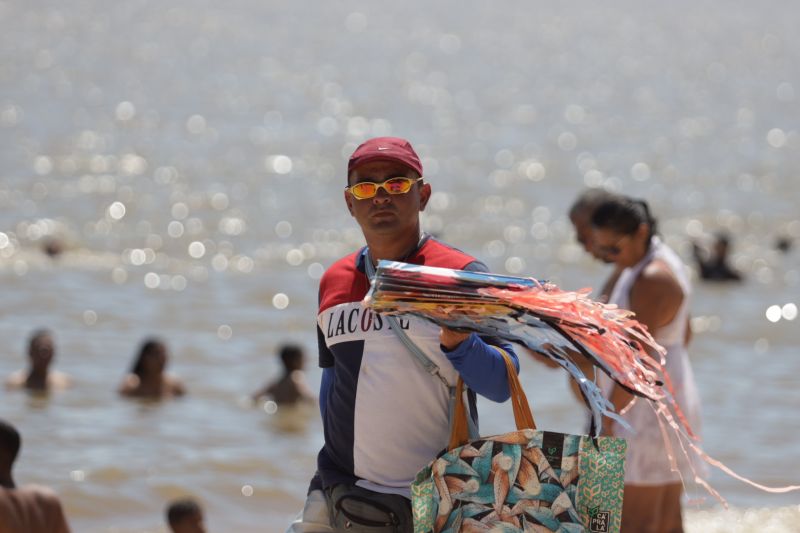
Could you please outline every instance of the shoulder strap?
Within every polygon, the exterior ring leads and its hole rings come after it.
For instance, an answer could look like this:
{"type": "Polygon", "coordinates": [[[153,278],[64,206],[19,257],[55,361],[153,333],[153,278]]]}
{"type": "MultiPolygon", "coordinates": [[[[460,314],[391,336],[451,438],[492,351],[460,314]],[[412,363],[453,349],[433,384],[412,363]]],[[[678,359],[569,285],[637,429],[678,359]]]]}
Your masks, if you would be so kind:
{"type": "MultiPolygon", "coordinates": [[[[505,363],[510,393],[510,397],[515,419],[515,423],[518,430],[529,429],[536,429],[536,425],[526,396],[518,378],[515,366],[506,350],[498,349],[505,363]]],[[[454,420],[451,426],[451,434],[448,449],[451,450],[476,438],[469,434],[468,429],[469,417],[462,402],[458,402],[455,407],[454,420]]],[[[460,377],[456,387],[460,391],[463,386],[463,381],[460,377]]]]}
{"type": "MultiPolygon", "coordinates": [[[[408,336],[401,327],[397,317],[390,315],[382,316],[389,324],[396,335],[418,362],[428,373],[437,378],[447,387],[450,387],[446,380],[440,373],[439,367],[429,358],[424,353],[408,336]]],[[[365,248],[364,256],[365,272],[371,283],[376,272],[373,264],[368,255],[368,248],[365,248]]]]}
{"type": "MultiPolygon", "coordinates": [[[[403,330],[396,316],[389,315],[382,316],[388,323],[397,337],[404,345],[408,351],[414,358],[431,376],[439,379],[448,391],[449,395],[449,419],[451,432],[454,422],[456,405],[463,404],[463,398],[458,398],[458,391],[456,387],[450,385],[440,371],[440,368],[428,357],[425,354],[403,330]]],[[[368,247],[364,247],[364,260],[365,272],[370,282],[374,279],[376,271],[369,256],[368,247]]],[[[474,420],[471,416],[466,416],[467,420],[470,438],[478,438],[479,432],[474,420]]]]}

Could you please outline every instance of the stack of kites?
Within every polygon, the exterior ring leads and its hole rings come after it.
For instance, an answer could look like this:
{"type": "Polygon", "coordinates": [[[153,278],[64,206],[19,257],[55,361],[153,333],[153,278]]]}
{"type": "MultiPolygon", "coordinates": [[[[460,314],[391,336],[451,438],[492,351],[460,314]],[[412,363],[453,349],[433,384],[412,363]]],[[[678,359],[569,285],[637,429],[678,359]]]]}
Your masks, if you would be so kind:
{"type": "MultiPolygon", "coordinates": [[[[407,314],[428,320],[445,327],[470,331],[524,345],[532,351],[553,361],[565,369],[578,384],[591,415],[593,434],[598,435],[602,427],[602,417],[607,416],[630,428],[618,414],[593,379],[589,379],[575,362],[577,357],[587,357],[593,365],[634,396],[650,402],[659,417],[659,423],[671,428],[677,435],[684,453],[691,447],[706,461],[738,479],[766,491],[779,492],[798,490],[800,486],[773,488],[760,485],[740,476],[706,454],[698,447],[697,438],[675,400],[670,378],[665,368],[665,350],[654,340],[645,327],[635,320],[631,311],[594,301],[589,296],[590,288],[573,292],[560,290],[554,284],[533,279],[410,264],[381,260],[363,303],[379,313],[396,315],[407,314]]],[[[724,503],[723,499],[700,478],[695,479],[724,503]]]]}

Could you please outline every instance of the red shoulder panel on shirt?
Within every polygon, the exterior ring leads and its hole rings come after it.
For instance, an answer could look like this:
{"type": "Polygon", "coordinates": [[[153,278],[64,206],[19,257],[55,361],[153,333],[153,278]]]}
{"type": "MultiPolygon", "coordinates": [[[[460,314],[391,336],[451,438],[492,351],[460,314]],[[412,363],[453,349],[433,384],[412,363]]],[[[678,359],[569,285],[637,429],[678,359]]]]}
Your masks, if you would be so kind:
{"type": "Polygon", "coordinates": [[[409,263],[448,268],[461,270],[471,263],[475,262],[477,259],[455,248],[433,238],[429,238],[418,251],[408,258],[409,263]]]}
{"type": "Polygon", "coordinates": [[[368,291],[369,287],[366,275],[357,269],[357,260],[360,250],[340,259],[328,268],[320,280],[319,293],[320,297],[319,308],[320,313],[329,308],[336,305],[362,300],[368,291]]]}
{"type": "MultiPolygon", "coordinates": [[[[361,301],[369,290],[369,284],[365,274],[358,270],[357,266],[360,250],[340,259],[328,268],[320,281],[319,294],[321,299],[319,303],[319,314],[329,308],[340,304],[361,301]]],[[[409,263],[456,269],[462,269],[477,260],[473,257],[433,238],[428,238],[421,247],[406,260],[409,263]]]]}

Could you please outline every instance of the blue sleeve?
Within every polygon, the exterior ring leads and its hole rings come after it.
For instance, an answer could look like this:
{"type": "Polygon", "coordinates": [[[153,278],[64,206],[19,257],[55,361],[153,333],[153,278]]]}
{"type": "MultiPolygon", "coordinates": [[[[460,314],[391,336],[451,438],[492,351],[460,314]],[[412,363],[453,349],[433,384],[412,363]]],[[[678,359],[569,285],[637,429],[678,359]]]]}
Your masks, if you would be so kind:
{"type": "Polygon", "coordinates": [[[327,407],[327,401],[334,377],[334,367],[326,367],[322,369],[322,375],[320,387],[319,401],[320,413],[324,421],[327,407]]]}
{"type": "MultiPolygon", "coordinates": [[[[505,363],[501,355],[493,346],[501,348],[510,355],[519,373],[519,361],[512,345],[495,338],[480,337],[474,333],[454,350],[449,352],[442,347],[443,351],[463,379],[467,386],[479,394],[491,400],[498,402],[505,402],[510,396],[505,363]]],[[[464,270],[478,272],[489,272],[488,267],[483,263],[476,260],[464,267],[464,270]]]]}
{"type": "Polygon", "coordinates": [[[503,402],[509,399],[510,395],[506,367],[502,356],[496,348],[500,348],[507,352],[512,359],[517,372],[519,372],[519,360],[511,344],[494,340],[489,344],[476,334],[472,334],[452,351],[448,351],[442,346],[442,350],[464,381],[466,385],[477,393],[495,402],[503,402]]]}

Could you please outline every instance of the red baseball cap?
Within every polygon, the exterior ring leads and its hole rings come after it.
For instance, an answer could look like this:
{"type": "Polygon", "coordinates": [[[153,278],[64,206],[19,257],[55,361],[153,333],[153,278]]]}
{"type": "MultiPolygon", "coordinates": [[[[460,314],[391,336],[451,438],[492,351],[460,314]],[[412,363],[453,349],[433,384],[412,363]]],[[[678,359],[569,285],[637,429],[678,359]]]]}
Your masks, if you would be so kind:
{"type": "Polygon", "coordinates": [[[400,163],[414,170],[421,176],[423,175],[423,169],[419,158],[408,140],[396,137],[377,137],[368,140],[358,146],[350,157],[348,164],[348,174],[358,166],[368,162],[380,160],[392,161],[400,163]]]}

